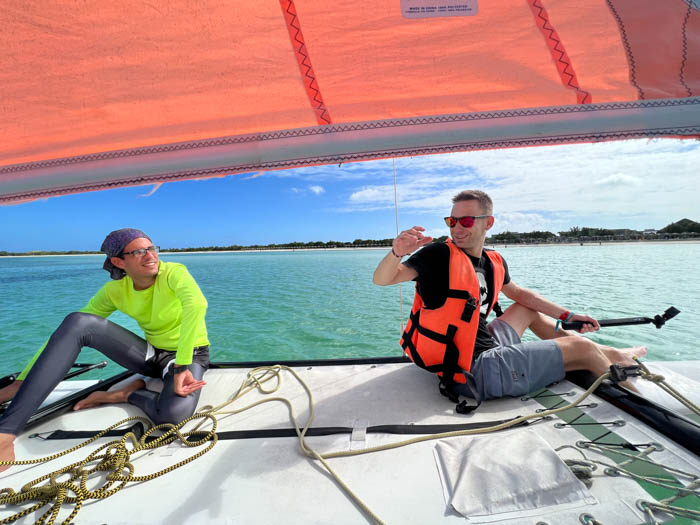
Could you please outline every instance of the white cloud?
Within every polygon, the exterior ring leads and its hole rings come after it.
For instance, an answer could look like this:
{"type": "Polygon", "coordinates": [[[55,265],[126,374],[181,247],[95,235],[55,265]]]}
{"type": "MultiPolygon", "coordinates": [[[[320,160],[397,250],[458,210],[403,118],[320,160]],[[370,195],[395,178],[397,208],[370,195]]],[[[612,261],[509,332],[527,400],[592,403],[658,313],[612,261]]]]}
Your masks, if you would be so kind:
{"type": "Polygon", "coordinates": [[[640,178],[633,176],[619,173],[617,174],[613,174],[593,182],[597,186],[639,186],[643,184],[643,182],[640,178]]]}
{"type": "Polygon", "coordinates": [[[326,190],[322,186],[318,185],[311,185],[305,188],[295,187],[288,188],[292,193],[301,194],[305,194],[312,193],[315,195],[319,195],[324,194],[326,190]]]}
{"type": "Polygon", "coordinates": [[[511,212],[498,215],[494,224],[493,233],[508,231],[520,232],[539,231],[551,231],[555,229],[558,221],[549,218],[537,213],[530,213],[511,212]]]}
{"type": "MultiPolygon", "coordinates": [[[[686,216],[697,216],[697,168],[700,164],[700,145],[694,142],[668,139],[483,151],[397,160],[397,187],[399,212],[443,213],[451,206],[451,197],[465,188],[482,188],[494,199],[498,230],[528,231],[532,229],[565,229],[577,221],[597,219],[601,225],[615,216],[659,226],[686,216]]],[[[393,173],[386,173],[379,181],[374,170],[376,184],[366,184],[351,194],[343,211],[394,208],[393,173]]]]}
{"type": "Polygon", "coordinates": [[[389,198],[393,202],[394,199],[393,186],[383,186],[367,187],[352,193],[349,198],[350,202],[361,203],[386,203],[389,198]]]}
{"type": "Polygon", "coordinates": [[[394,209],[394,165],[399,214],[426,214],[441,217],[450,209],[452,196],[466,188],[482,188],[494,198],[497,221],[493,231],[540,229],[555,231],[575,225],[633,227],[637,223],[644,227],[660,227],[686,216],[697,221],[697,172],[700,165],[700,142],[689,140],[665,139],[645,140],[494,150],[382,160],[269,172],[262,175],[297,179],[324,189],[339,184],[333,195],[345,195],[332,209],[337,212],[362,212],[394,209]]]}

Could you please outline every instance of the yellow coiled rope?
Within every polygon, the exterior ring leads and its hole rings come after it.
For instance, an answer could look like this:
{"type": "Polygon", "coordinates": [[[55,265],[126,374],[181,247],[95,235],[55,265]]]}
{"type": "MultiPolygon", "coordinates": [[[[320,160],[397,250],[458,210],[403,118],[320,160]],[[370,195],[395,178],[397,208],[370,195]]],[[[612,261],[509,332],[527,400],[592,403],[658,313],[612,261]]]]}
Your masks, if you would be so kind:
{"type": "Polygon", "coordinates": [[[166,424],[155,426],[145,417],[131,417],[118,422],[81,444],[53,455],[41,458],[0,463],[4,465],[26,465],[47,462],[69,454],[84,447],[98,439],[108,432],[132,421],[142,421],[148,429],[139,440],[133,432],[126,433],[120,440],[107,443],[91,453],[84,459],[40,477],[25,485],[17,492],[10,488],[0,489],[0,505],[18,505],[37,500],[36,504],[0,521],[0,525],[11,523],[46,506],[51,507],[34,523],[52,525],[63,505],[74,505],[72,512],[62,523],[66,525],[72,522],[86,500],[93,499],[104,499],[115,494],[130,482],[142,482],[154,479],[185,465],[211,450],[217,442],[216,427],[218,421],[207,413],[198,413],[176,425],[166,424]],[[177,439],[189,447],[197,447],[208,441],[210,445],[186,459],[157,472],[140,476],[134,475],[135,469],[129,458],[134,454],[169,444],[177,439]],[[194,431],[181,433],[181,429],[188,423],[199,418],[212,421],[212,429],[200,440],[191,442],[187,439],[194,431]],[[88,479],[104,476],[104,485],[94,490],[87,489],[88,479]],[[146,444],[147,440],[155,431],[163,431],[162,435],[146,444]],[[69,480],[59,481],[60,476],[68,476],[69,480]]]}

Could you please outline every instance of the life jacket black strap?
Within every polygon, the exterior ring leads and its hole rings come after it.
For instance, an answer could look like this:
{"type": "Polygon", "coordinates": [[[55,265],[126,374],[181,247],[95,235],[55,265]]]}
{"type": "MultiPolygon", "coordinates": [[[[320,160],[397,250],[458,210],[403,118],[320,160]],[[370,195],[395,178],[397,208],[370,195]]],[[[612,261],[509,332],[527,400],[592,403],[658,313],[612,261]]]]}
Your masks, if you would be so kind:
{"type": "Polygon", "coordinates": [[[455,374],[462,371],[458,364],[459,356],[459,350],[454,340],[457,332],[457,326],[452,325],[448,325],[446,336],[447,337],[445,352],[443,360],[443,377],[447,382],[452,382],[455,374]]]}
{"type": "Polygon", "coordinates": [[[474,313],[477,309],[478,306],[476,300],[471,296],[465,303],[464,309],[461,318],[462,321],[467,322],[471,322],[474,313]]]}
{"type": "Polygon", "coordinates": [[[448,297],[467,300],[471,298],[473,299],[473,296],[467,290],[449,289],[448,288],[446,295],[448,297]]]}
{"type": "Polygon", "coordinates": [[[471,322],[474,312],[478,309],[478,304],[475,298],[468,291],[464,290],[448,289],[447,293],[447,297],[455,298],[465,300],[465,304],[464,309],[461,316],[461,320],[465,322],[471,322]]]}
{"type": "MultiPolygon", "coordinates": [[[[420,316],[420,310],[410,314],[410,328],[406,329],[402,336],[401,345],[404,350],[410,354],[412,360],[417,366],[433,373],[438,373],[443,371],[443,363],[429,366],[425,364],[412,340],[413,334],[418,329],[420,333],[424,333],[419,324],[420,316]]],[[[427,331],[440,337],[444,339],[443,335],[436,332],[427,331]]],[[[432,337],[431,335],[427,335],[428,337],[432,337]]]]}
{"type": "Polygon", "coordinates": [[[402,337],[401,345],[410,355],[415,364],[419,367],[434,373],[441,373],[451,381],[456,373],[463,372],[458,365],[459,355],[459,350],[454,340],[458,328],[453,325],[448,325],[447,333],[443,334],[427,329],[419,325],[420,315],[420,310],[411,315],[411,328],[405,331],[402,337]],[[442,363],[428,366],[424,362],[412,340],[411,335],[416,328],[420,334],[446,346],[442,363]]]}
{"type": "Polygon", "coordinates": [[[420,314],[420,309],[415,312],[411,312],[409,317],[410,321],[410,328],[406,327],[408,328],[404,331],[403,338],[407,337],[410,339],[419,324],[420,314]]]}
{"type": "Polygon", "coordinates": [[[442,334],[438,332],[433,331],[422,326],[418,326],[417,330],[420,334],[437,342],[446,345],[450,342],[451,338],[449,335],[449,329],[447,334],[442,334]]]}
{"type": "Polygon", "coordinates": [[[461,414],[467,414],[478,409],[482,401],[481,397],[477,388],[474,376],[468,372],[462,371],[466,379],[466,385],[472,397],[476,403],[471,405],[465,400],[459,401],[460,394],[457,389],[457,383],[454,381],[446,381],[444,377],[440,379],[439,387],[440,393],[456,404],[455,411],[461,414]]]}
{"type": "Polygon", "coordinates": [[[418,325],[420,317],[420,309],[414,313],[411,313],[409,321],[410,327],[409,329],[408,324],[402,335],[401,345],[404,350],[410,353],[412,359],[419,367],[424,368],[425,366],[412,341],[413,334],[415,331],[418,325]]]}
{"type": "Polygon", "coordinates": [[[425,364],[412,341],[409,339],[404,339],[401,345],[410,355],[413,362],[419,367],[428,371],[432,373],[439,373],[443,371],[443,364],[441,363],[429,366],[425,364]]]}
{"type": "Polygon", "coordinates": [[[498,302],[496,302],[493,307],[492,309],[498,318],[499,317],[503,315],[503,311],[498,302]]]}

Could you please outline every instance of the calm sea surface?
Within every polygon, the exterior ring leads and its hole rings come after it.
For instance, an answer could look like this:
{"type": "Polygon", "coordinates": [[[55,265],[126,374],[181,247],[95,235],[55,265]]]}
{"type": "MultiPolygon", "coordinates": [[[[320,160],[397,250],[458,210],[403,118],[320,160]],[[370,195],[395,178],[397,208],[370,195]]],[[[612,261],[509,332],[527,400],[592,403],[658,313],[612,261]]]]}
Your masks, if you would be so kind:
{"type": "MultiPolygon", "coordinates": [[[[374,250],[181,254],[162,254],[162,260],[184,263],[198,282],[209,302],[207,320],[213,360],[222,361],[295,359],[401,355],[398,343],[402,321],[409,314],[413,296],[413,284],[381,288],[372,284],[372,272],[387,250],[374,250]]],[[[654,315],[673,305],[683,312],[660,331],[650,325],[601,329],[592,339],[612,346],[648,345],[650,360],[699,359],[698,340],[700,333],[700,281],[699,277],[700,243],[662,243],[590,246],[514,247],[501,248],[515,283],[532,288],[573,311],[589,313],[598,319],[654,315]]],[[[0,376],[20,370],[67,313],[82,308],[108,276],[101,268],[103,258],[98,256],[0,258],[0,351],[3,357],[0,376]]],[[[109,318],[140,334],[137,323],[117,312],[109,318]]],[[[101,353],[86,348],[79,359],[84,362],[102,361],[101,353]]],[[[85,377],[106,377],[122,369],[112,364],[85,377]]],[[[509,303],[502,295],[502,306],[509,303]]]]}

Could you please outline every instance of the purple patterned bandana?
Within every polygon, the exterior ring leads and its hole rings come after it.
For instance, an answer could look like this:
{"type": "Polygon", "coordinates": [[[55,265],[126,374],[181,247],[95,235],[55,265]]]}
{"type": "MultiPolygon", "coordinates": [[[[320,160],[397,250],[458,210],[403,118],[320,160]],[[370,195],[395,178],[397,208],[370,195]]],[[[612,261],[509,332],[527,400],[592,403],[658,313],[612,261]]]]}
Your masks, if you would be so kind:
{"type": "Polygon", "coordinates": [[[121,279],[126,275],[125,271],[113,265],[110,259],[121,254],[126,246],[135,239],[140,238],[146,238],[152,240],[145,233],[137,229],[129,228],[125,228],[113,231],[107,235],[100,249],[103,253],[104,252],[107,256],[102,268],[109,272],[112,279],[117,280],[121,279]]]}

